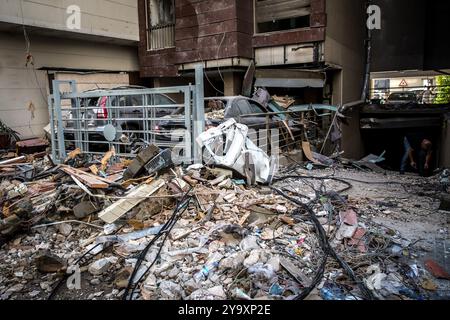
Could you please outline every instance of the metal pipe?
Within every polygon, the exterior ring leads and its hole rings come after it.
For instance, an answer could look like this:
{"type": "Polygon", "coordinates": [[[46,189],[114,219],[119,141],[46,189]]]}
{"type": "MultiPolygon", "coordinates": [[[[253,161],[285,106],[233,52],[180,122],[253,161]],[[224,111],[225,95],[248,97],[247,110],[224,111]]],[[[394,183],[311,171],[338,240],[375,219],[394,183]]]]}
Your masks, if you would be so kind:
{"type": "MultiPolygon", "coordinates": [[[[195,79],[196,83],[195,98],[195,108],[193,113],[194,127],[192,140],[194,141],[200,134],[204,132],[205,126],[204,98],[204,70],[202,64],[198,64],[195,68],[195,79]]],[[[202,154],[202,148],[196,143],[194,143],[194,163],[202,163],[203,159],[202,154]]]]}
{"type": "MultiPolygon", "coordinates": [[[[371,64],[372,50],[372,32],[370,28],[366,25],[367,30],[366,49],[366,59],[365,68],[364,81],[361,96],[361,100],[366,101],[368,96],[369,91],[370,73],[371,64]]],[[[366,1],[366,6],[367,18],[369,18],[369,16],[367,10],[371,4],[371,0],[366,1]]]]}
{"type": "Polygon", "coordinates": [[[358,100],[356,101],[350,102],[345,104],[341,107],[339,108],[339,112],[341,113],[345,113],[346,111],[352,107],[363,104],[367,101],[363,100],[358,100]]]}

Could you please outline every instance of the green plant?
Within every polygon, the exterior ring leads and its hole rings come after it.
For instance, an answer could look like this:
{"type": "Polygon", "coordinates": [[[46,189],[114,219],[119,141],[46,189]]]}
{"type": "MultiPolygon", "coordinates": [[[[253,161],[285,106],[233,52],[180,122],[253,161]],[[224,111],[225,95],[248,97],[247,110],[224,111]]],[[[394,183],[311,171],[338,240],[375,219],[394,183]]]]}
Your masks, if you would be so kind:
{"type": "Polygon", "coordinates": [[[0,121],[0,134],[4,134],[8,135],[16,141],[19,141],[20,139],[19,133],[12,129],[8,126],[1,120],[0,121]]]}
{"type": "Polygon", "coordinates": [[[437,94],[434,100],[435,105],[436,104],[446,104],[450,103],[450,76],[446,76],[442,75],[444,76],[438,76],[437,79],[437,94]]]}

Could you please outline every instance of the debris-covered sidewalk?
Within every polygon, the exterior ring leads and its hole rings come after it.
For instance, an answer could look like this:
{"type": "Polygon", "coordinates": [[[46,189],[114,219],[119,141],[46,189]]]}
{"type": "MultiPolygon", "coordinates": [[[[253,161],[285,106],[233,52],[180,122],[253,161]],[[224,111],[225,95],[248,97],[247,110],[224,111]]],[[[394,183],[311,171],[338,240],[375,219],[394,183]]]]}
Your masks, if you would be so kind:
{"type": "Polygon", "coordinates": [[[231,170],[210,166],[194,165],[182,168],[173,165],[168,151],[150,145],[141,151],[134,160],[116,158],[114,149],[96,160],[78,150],[73,151],[62,165],[55,165],[43,152],[32,156],[16,157],[10,153],[2,155],[0,170],[1,183],[0,258],[0,299],[317,299],[350,300],[369,299],[446,299],[450,297],[448,222],[448,201],[447,187],[438,176],[430,178],[358,170],[341,160],[324,169],[315,169],[310,165],[298,164],[280,169],[269,185],[250,186],[231,170]]]}

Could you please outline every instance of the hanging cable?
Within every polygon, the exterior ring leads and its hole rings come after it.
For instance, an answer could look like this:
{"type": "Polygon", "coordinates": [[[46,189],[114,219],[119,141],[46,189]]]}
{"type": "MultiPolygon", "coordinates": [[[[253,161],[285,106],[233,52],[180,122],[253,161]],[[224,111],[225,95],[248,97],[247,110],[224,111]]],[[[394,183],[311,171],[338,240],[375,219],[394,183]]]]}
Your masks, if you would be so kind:
{"type": "Polygon", "coordinates": [[[159,233],[154,237],[139,255],[137,260],[133,271],[130,278],[126,289],[122,299],[125,300],[133,300],[133,295],[138,285],[143,278],[153,266],[157,260],[160,254],[166,240],[169,234],[177,221],[188,207],[191,200],[191,198],[189,195],[192,189],[188,190],[181,200],[177,205],[172,215],[169,219],[164,225],[161,229],[159,233]],[[149,250],[163,235],[165,235],[161,243],[158,251],[155,258],[151,264],[146,269],[144,273],[135,281],[134,279],[140,268],[149,250]]]}
{"type": "MultiPolygon", "coordinates": [[[[323,249],[326,255],[328,254],[334,258],[349,277],[357,284],[365,298],[371,300],[376,299],[372,292],[367,288],[363,282],[359,280],[353,271],[349,266],[336,252],[329,242],[325,231],[317,217],[311,206],[314,202],[314,200],[307,204],[304,203],[295,198],[288,195],[283,191],[275,187],[271,187],[271,189],[288,200],[294,203],[307,212],[309,215],[310,220],[314,223],[317,232],[323,242],[323,249]]],[[[287,176],[275,179],[278,182],[291,178],[315,179],[322,180],[330,178],[318,177],[300,176],[287,176]]],[[[342,182],[348,186],[339,192],[342,192],[351,188],[351,184],[342,180],[337,178],[333,178],[332,180],[336,180],[342,182]]],[[[300,297],[304,297],[303,293],[300,297]]],[[[307,289],[312,290],[311,287],[307,289]]],[[[319,271],[320,274],[320,268],[319,271]]]]}

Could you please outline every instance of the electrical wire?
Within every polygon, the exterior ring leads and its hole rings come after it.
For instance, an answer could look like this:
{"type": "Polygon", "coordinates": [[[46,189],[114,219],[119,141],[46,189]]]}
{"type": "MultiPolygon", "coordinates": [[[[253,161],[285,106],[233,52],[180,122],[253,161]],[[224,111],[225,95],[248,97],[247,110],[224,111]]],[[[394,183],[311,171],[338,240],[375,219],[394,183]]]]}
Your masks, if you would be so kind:
{"type": "MultiPolygon", "coordinates": [[[[222,95],[226,95],[222,91],[216,88],[210,80],[206,72],[207,71],[203,69],[203,71],[204,75],[208,82],[212,87],[215,90],[222,95]]],[[[205,61],[202,58],[200,51],[198,51],[198,56],[200,61],[205,61]]]]}
{"type": "Polygon", "coordinates": [[[218,64],[219,57],[219,53],[224,40],[225,40],[226,34],[226,30],[223,34],[223,37],[219,45],[217,52],[216,59],[217,63],[217,67],[219,75],[225,85],[225,81],[221,73],[219,63],[218,64]]]}
{"type": "MultiPolygon", "coordinates": [[[[329,242],[325,231],[312,208],[311,205],[315,203],[318,198],[306,204],[293,197],[290,196],[283,191],[272,186],[271,189],[288,200],[294,203],[304,210],[309,214],[309,219],[314,223],[316,231],[320,239],[321,245],[326,257],[329,255],[334,258],[350,278],[357,284],[365,298],[371,300],[377,299],[369,289],[368,289],[362,281],[360,281],[348,264],[339,256],[329,242]]],[[[278,182],[293,178],[325,180],[326,179],[332,179],[343,183],[347,186],[336,193],[341,193],[351,188],[353,186],[344,180],[332,177],[324,178],[326,177],[315,177],[296,175],[290,175],[274,179],[274,182],[278,182]]],[[[299,299],[304,299],[313,289],[315,287],[322,277],[326,259],[324,259],[317,273],[311,286],[306,289],[307,290],[296,297],[299,299]]],[[[320,193],[317,189],[316,194],[320,193]]]]}
{"type": "MultiPolygon", "coordinates": [[[[52,291],[47,299],[48,300],[53,300],[54,297],[62,285],[65,280],[71,275],[67,274],[64,274],[64,275],[60,280],[52,291]]],[[[82,260],[86,257],[95,249],[102,245],[101,242],[93,247],[83,254],[80,258],[75,261],[73,265],[75,266],[79,265],[82,260]]],[[[113,246],[113,243],[112,243],[100,250],[99,252],[88,257],[87,261],[85,261],[86,264],[89,260],[103,252],[106,249],[113,246]]],[[[115,232],[117,232],[121,229],[120,227],[120,229],[115,232]]],[[[76,272],[75,270],[74,273],[76,272]]]]}
{"type": "Polygon", "coordinates": [[[191,193],[192,188],[190,188],[179,202],[174,210],[173,214],[161,229],[159,233],[154,237],[139,255],[137,260],[133,271],[129,280],[127,287],[123,296],[123,300],[133,300],[133,295],[138,285],[143,278],[153,266],[156,262],[161,252],[165,242],[169,234],[177,221],[188,207],[191,200],[190,191],[191,193]],[[149,250],[163,235],[165,235],[161,243],[155,258],[151,264],[146,269],[136,281],[134,279],[140,268],[149,250]]]}

